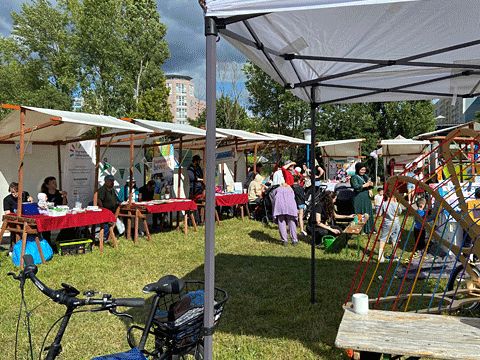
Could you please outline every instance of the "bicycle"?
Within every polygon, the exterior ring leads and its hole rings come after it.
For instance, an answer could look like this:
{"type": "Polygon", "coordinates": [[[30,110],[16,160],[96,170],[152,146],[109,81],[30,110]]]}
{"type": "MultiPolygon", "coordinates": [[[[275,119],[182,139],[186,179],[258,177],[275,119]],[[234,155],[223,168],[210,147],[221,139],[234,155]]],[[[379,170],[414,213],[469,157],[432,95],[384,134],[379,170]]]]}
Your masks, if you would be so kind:
{"type": "MultiPolygon", "coordinates": [[[[92,360],[112,360],[116,359],[147,360],[146,356],[153,360],[169,360],[180,359],[189,354],[193,355],[196,360],[203,359],[203,281],[184,281],[172,275],[166,275],[156,282],[147,285],[143,288],[144,293],[155,293],[145,326],[141,327],[136,325],[130,326],[127,332],[127,341],[132,349],[126,352],[96,357],[92,360]],[[137,347],[134,343],[133,330],[142,330],[142,337],[137,347]],[[154,335],[154,349],[149,351],[145,349],[147,341],[149,335],[154,335]]],[[[26,279],[30,279],[41,292],[54,301],[67,307],[65,314],[54,323],[46,334],[40,350],[40,358],[43,351],[48,351],[45,360],[55,360],[60,354],[62,350],[61,342],[71,317],[74,313],[108,311],[117,316],[132,319],[131,315],[117,311],[117,307],[145,307],[145,298],[114,298],[109,294],[103,294],[102,298],[92,298],[97,293],[91,289],[84,292],[85,299],[76,297],[81,293],[74,287],[65,283],[61,284],[62,288],[57,290],[51,289],[35,276],[39,268],[34,264],[32,255],[24,255],[24,269],[17,274],[7,273],[19,281],[22,299],[22,305],[26,305],[24,295],[24,287],[26,279]],[[44,347],[47,338],[53,328],[60,320],[61,322],[54,340],[49,347],[44,347]],[[75,310],[86,305],[100,306],[90,310],[75,310]]],[[[215,288],[215,326],[217,325],[228,297],[227,293],[223,290],[215,288]]],[[[28,317],[27,324],[30,346],[30,357],[34,359],[28,317]]],[[[16,326],[18,334],[19,321],[16,326]]]]}
{"type": "MultiPolygon", "coordinates": [[[[195,360],[203,360],[203,341],[205,333],[203,326],[204,313],[203,302],[203,294],[204,282],[189,280],[184,281],[172,275],[161,277],[157,282],[146,285],[143,290],[144,293],[155,293],[144,328],[134,324],[127,330],[127,340],[131,348],[136,348],[153,360],[181,359],[188,355],[192,355],[195,360]],[[149,334],[154,336],[154,350],[145,349],[149,334]],[[136,329],[142,332],[141,339],[137,345],[133,333],[136,329]]],[[[228,294],[220,288],[215,288],[214,297],[214,328],[218,324],[228,298],[228,294]]]]}
{"type": "MultiPolygon", "coordinates": [[[[37,288],[45,295],[55,302],[67,307],[65,314],[56,321],[50,328],[45,337],[40,350],[40,358],[43,351],[48,351],[45,360],[55,360],[60,354],[62,350],[61,341],[71,318],[74,313],[85,312],[89,312],[108,311],[116,316],[132,318],[129,314],[118,312],[116,307],[144,307],[145,303],[145,298],[114,298],[109,294],[103,294],[102,298],[93,298],[96,292],[92,290],[84,291],[85,298],[78,298],[81,292],[69,284],[61,283],[62,288],[55,290],[48,287],[36,276],[38,269],[33,260],[32,255],[24,255],[24,270],[20,271],[18,275],[14,273],[7,273],[20,282],[20,286],[22,301],[22,305],[26,305],[24,294],[24,287],[26,279],[30,279],[37,288]],[[47,338],[50,332],[59,321],[61,321],[59,328],[53,342],[48,347],[44,347],[47,338]],[[90,310],[76,310],[78,307],[89,306],[100,306],[90,310]]],[[[30,347],[30,356],[33,360],[33,346],[31,340],[31,334],[27,315],[27,329],[29,337],[30,347]]],[[[17,334],[18,332],[19,321],[17,324],[17,334]]],[[[144,357],[139,359],[147,359],[144,357]]]]}

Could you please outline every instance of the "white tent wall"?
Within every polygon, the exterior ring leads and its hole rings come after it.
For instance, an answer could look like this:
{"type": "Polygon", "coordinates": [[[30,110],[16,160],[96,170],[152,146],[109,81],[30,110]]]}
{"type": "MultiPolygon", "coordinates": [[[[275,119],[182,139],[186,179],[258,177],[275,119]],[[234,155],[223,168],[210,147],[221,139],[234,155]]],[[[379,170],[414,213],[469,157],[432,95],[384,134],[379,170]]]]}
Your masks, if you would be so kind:
{"type": "MultiPolygon", "coordinates": [[[[28,146],[24,161],[25,176],[24,177],[24,190],[34,197],[35,202],[38,193],[45,177],[50,176],[56,177],[58,181],[57,147],[49,145],[41,145],[33,144],[28,146]]],[[[18,182],[18,177],[19,155],[16,150],[14,144],[0,144],[0,157],[2,162],[0,169],[0,198],[2,201],[2,205],[0,208],[0,215],[3,215],[3,198],[9,194],[8,189],[9,182],[18,182]]],[[[62,146],[61,151],[63,152],[65,148],[62,146]]]]}
{"type": "MultiPolygon", "coordinates": [[[[217,174],[218,172],[217,183],[219,185],[223,185],[223,181],[221,177],[222,165],[223,164],[225,186],[234,184],[235,161],[237,162],[236,173],[237,171],[236,181],[243,183],[246,177],[246,159],[242,151],[237,151],[236,157],[228,159],[225,161],[217,161],[217,174]]],[[[229,147],[217,148],[217,154],[227,151],[231,151],[234,152],[234,148],[229,147]]]]}

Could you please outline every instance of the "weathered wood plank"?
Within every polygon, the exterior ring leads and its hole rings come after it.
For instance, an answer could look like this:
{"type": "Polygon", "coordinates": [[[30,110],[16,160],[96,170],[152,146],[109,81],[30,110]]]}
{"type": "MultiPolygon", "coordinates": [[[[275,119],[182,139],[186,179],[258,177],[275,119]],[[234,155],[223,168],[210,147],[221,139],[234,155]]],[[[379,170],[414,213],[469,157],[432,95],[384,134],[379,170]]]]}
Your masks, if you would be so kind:
{"type": "Polygon", "coordinates": [[[480,319],[438,315],[372,310],[366,315],[355,314],[352,309],[346,309],[337,334],[335,345],[340,348],[350,348],[355,350],[389,354],[424,357],[449,360],[480,360],[480,319]]]}

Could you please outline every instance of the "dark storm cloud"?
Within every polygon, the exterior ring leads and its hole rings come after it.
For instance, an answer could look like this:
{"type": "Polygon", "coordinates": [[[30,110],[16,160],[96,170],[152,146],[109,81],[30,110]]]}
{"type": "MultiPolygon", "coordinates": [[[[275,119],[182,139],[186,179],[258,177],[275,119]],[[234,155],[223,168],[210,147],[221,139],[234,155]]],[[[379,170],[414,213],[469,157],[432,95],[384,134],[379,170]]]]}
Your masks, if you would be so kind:
{"type": "MultiPolygon", "coordinates": [[[[203,13],[196,0],[158,0],[158,7],[161,19],[167,26],[167,34],[166,38],[169,44],[170,52],[170,59],[165,63],[164,68],[165,72],[193,76],[196,86],[197,92],[197,96],[203,98],[205,92],[204,88],[205,84],[205,43],[203,19],[203,13]]],[[[222,40],[218,43],[217,52],[218,63],[235,63],[242,64],[246,61],[243,55],[225,41],[226,40],[222,40]]]]}

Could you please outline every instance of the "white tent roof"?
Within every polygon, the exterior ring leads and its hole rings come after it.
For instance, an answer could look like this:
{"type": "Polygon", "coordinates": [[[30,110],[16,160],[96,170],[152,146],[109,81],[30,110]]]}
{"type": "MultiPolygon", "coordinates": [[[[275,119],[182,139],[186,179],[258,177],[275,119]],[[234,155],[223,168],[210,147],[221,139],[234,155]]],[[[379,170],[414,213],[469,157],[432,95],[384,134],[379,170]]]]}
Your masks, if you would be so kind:
{"type": "Polygon", "coordinates": [[[258,132],[258,134],[271,138],[275,141],[282,142],[286,142],[294,144],[304,145],[308,145],[310,143],[309,142],[303,139],[301,139],[284,135],[262,132],[258,132]]]}
{"type": "Polygon", "coordinates": [[[355,157],[359,157],[361,154],[361,143],[366,139],[348,139],[344,140],[339,140],[318,142],[316,147],[320,147],[323,156],[334,158],[355,157]]]}
{"type": "Polygon", "coordinates": [[[267,141],[272,141],[272,138],[266,136],[253,133],[242,130],[232,129],[217,128],[217,133],[219,133],[228,137],[235,138],[246,141],[256,141],[260,142],[267,141]]]}
{"type": "Polygon", "coordinates": [[[289,88],[299,97],[310,102],[311,84],[317,86],[315,102],[359,102],[411,100],[452,97],[468,97],[478,92],[477,83],[480,79],[480,20],[480,1],[476,0],[289,0],[206,0],[206,15],[224,19],[227,29],[220,29],[220,34],[279,83],[289,88]]]}
{"type": "Polygon", "coordinates": [[[428,145],[430,145],[430,142],[425,140],[421,141],[417,140],[407,139],[400,135],[394,139],[382,140],[380,144],[382,147],[382,156],[391,156],[406,155],[421,154],[428,145]]]}
{"type": "MultiPolygon", "coordinates": [[[[24,107],[26,110],[25,129],[31,129],[51,122],[59,125],[44,127],[29,133],[25,134],[25,138],[31,141],[54,142],[75,139],[79,137],[89,130],[95,127],[103,127],[118,130],[140,132],[153,132],[143,127],[110,116],[90,114],[86,113],[65,111],[32,107],[24,107]]],[[[15,133],[19,131],[20,111],[16,110],[9,113],[4,119],[0,121],[0,137],[15,133]]],[[[19,136],[15,136],[8,140],[19,140],[19,136]]]]}
{"type": "Polygon", "coordinates": [[[134,119],[135,123],[150,129],[156,132],[164,132],[179,135],[191,135],[197,137],[206,137],[206,131],[202,129],[186,124],[171,123],[149,120],[138,119],[134,119]]]}
{"type": "Polygon", "coordinates": [[[421,134],[418,135],[413,138],[416,139],[427,139],[435,136],[446,135],[453,130],[459,128],[473,126],[473,129],[477,131],[480,130],[480,123],[479,123],[475,121],[471,121],[466,123],[453,126],[434,131],[421,134]]]}

